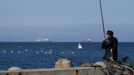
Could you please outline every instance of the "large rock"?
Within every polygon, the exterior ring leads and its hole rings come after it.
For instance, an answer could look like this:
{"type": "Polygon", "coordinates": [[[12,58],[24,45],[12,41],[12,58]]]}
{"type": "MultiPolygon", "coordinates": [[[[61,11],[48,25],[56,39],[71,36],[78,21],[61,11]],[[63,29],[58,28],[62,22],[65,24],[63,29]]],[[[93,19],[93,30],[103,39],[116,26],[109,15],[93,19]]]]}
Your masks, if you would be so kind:
{"type": "Polygon", "coordinates": [[[9,71],[20,71],[22,69],[18,67],[12,67],[7,70],[9,71]]]}
{"type": "Polygon", "coordinates": [[[100,61],[101,62],[97,62],[93,65],[97,65],[100,66],[104,68],[106,68],[106,64],[105,63],[100,61]]]}
{"type": "Polygon", "coordinates": [[[55,64],[55,68],[71,68],[72,66],[72,62],[70,60],[66,59],[59,59],[55,64]]]}

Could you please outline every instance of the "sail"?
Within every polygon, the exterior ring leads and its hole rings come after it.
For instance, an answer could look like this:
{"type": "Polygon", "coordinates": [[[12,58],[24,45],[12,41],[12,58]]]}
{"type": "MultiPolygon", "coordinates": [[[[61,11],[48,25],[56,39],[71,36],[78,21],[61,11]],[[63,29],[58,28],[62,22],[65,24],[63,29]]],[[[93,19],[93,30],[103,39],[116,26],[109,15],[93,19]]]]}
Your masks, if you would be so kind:
{"type": "Polygon", "coordinates": [[[80,42],[78,45],[78,49],[83,49],[83,48],[80,42]]]}

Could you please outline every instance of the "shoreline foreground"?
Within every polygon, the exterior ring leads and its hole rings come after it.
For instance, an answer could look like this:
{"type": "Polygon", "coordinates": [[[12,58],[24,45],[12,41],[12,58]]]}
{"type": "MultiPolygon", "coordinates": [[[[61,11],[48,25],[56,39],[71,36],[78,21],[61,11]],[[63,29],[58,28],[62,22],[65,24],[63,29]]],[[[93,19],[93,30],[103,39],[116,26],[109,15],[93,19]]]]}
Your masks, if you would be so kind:
{"type": "Polygon", "coordinates": [[[59,59],[55,64],[55,68],[50,68],[34,69],[22,69],[18,67],[12,67],[6,71],[0,71],[0,75],[134,75],[134,70],[131,68],[127,66],[123,65],[119,65],[114,63],[106,62],[98,62],[94,64],[83,64],[79,67],[73,67],[73,65],[71,65],[71,61],[66,59],[59,59]]]}
{"type": "Polygon", "coordinates": [[[0,71],[0,75],[105,75],[105,74],[100,67],[78,67],[74,68],[66,68],[62,69],[64,68],[60,68],[46,69],[29,69],[23,70],[9,71],[0,71]]]}

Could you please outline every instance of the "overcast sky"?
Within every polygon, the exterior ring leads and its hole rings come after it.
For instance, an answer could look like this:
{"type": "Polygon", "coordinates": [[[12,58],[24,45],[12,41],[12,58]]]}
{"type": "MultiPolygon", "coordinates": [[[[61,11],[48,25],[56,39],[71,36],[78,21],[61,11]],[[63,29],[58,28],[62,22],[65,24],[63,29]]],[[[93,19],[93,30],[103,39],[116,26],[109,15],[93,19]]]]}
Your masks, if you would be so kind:
{"type": "MultiPolygon", "coordinates": [[[[98,0],[0,0],[0,41],[35,41],[38,33],[39,34],[40,34],[50,38],[53,41],[80,41],[88,37],[92,39],[92,41],[102,41],[103,39],[102,29],[101,24],[101,20],[99,7],[98,0]]],[[[124,42],[134,42],[134,34],[133,36],[134,28],[134,0],[102,0],[103,11],[104,13],[104,17],[106,28],[107,29],[113,30],[115,32],[115,36],[118,37],[119,41],[124,42]]]]}

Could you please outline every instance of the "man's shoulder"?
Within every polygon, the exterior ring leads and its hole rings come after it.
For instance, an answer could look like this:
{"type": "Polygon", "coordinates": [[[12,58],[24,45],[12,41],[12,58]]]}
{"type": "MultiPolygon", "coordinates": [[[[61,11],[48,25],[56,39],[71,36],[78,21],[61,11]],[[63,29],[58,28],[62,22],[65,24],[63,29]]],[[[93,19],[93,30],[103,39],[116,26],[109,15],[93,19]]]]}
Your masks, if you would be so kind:
{"type": "Polygon", "coordinates": [[[118,39],[115,37],[113,37],[113,41],[114,40],[118,42],[118,39]]]}
{"type": "Polygon", "coordinates": [[[117,40],[117,38],[115,37],[112,38],[117,40]]]}

